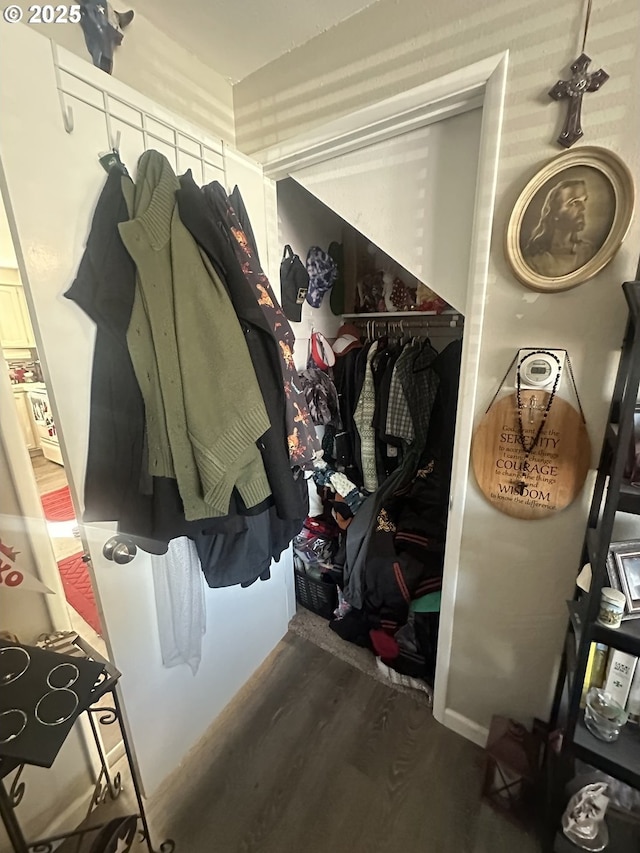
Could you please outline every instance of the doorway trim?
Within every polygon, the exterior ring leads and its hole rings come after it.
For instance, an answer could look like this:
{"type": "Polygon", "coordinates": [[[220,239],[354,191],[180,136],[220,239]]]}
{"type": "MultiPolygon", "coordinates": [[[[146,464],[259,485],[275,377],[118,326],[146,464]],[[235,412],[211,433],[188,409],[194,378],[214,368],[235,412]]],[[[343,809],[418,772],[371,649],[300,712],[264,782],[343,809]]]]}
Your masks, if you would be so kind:
{"type": "Polygon", "coordinates": [[[441,613],[433,707],[434,717],[449,728],[484,747],[488,730],[448,707],[448,685],[454,635],[453,628],[465,505],[468,486],[470,451],[475,414],[477,386],[494,211],[509,54],[505,51],[432,81],[354,112],[300,135],[264,149],[252,155],[263,165],[265,177],[274,181],[295,176],[294,172],[479,107],[483,109],[465,315],[465,329],[463,344],[444,568],[441,613]]]}

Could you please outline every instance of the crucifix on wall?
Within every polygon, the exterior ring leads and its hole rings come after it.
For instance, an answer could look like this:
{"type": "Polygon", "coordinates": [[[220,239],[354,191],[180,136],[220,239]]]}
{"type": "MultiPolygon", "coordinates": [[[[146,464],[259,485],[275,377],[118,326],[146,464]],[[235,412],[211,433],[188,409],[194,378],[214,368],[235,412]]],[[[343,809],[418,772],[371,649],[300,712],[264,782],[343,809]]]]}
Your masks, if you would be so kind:
{"type": "Polygon", "coordinates": [[[572,76],[567,80],[559,80],[549,92],[550,97],[556,100],[568,99],[567,110],[564,125],[557,141],[561,145],[566,148],[570,147],[584,135],[581,125],[581,112],[584,93],[597,91],[610,77],[602,68],[590,74],[586,71],[592,59],[583,53],[571,65],[572,76]]]}
{"type": "Polygon", "coordinates": [[[549,96],[555,100],[567,100],[567,112],[562,130],[556,141],[565,148],[569,148],[584,135],[581,124],[581,116],[583,97],[585,93],[594,92],[601,88],[610,77],[602,68],[589,74],[588,69],[591,59],[585,52],[586,43],[592,7],[592,0],[587,0],[581,53],[571,65],[571,76],[566,80],[560,79],[548,92],[549,96]]]}

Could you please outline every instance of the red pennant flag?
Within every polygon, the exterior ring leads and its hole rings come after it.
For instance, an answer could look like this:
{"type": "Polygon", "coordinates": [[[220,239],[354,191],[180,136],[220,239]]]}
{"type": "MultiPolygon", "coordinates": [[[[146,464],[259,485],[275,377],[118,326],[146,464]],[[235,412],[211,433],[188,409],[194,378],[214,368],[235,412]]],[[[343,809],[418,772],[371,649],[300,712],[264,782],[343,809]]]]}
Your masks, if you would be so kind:
{"type": "Polygon", "coordinates": [[[3,544],[0,538],[0,553],[6,557],[13,562],[15,562],[16,558],[20,552],[15,551],[10,547],[3,544]]]}

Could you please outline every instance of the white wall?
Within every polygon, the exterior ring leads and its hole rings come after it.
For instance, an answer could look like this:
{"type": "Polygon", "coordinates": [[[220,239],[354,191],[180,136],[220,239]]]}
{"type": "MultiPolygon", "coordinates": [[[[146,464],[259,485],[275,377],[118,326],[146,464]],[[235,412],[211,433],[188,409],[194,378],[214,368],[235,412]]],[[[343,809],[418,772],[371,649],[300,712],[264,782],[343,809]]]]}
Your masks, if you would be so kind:
{"type": "MultiPolygon", "coordinates": [[[[234,88],[237,144],[248,152],[259,150],[335,118],[508,49],[510,57],[478,391],[477,418],[481,416],[517,348],[534,345],[568,348],[573,362],[597,461],[626,313],[620,283],[636,271],[640,224],[637,220],[620,253],[602,274],[575,290],[555,295],[534,293],[521,286],[511,274],[502,251],[507,218],[521,189],[538,167],[562,150],[553,144],[566,109],[551,101],[546,93],[579,52],[582,3],[559,4],[554,0],[489,0],[481,5],[468,0],[426,5],[422,0],[382,0],[378,3],[250,76],[234,88]]],[[[496,711],[518,717],[546,716],[566,620],[565,599],[571,595],[585,526],[588,488],[567,511],[545,521],[522,522],[500,514],[484,500],[470,474],[457,595],[456,624],[447,704],[451,709],[483,726],[496,711]]],[[[594,6],[587,51],[611,78],[599,93],[585,95],[584,115],[585,143],[609,147],[621,155],[636,176],[640,170],[638,75],[640,8],[635,0],[615,0],[594,6]]]]}
{"type": "MultiPolygon", "coordinates": [[[[116,49],[112,76],[213,134],[221,137],[230,143],[234,143],[234,123],[231,84],[213,68],[215,56],[211,65],[203,63],[189,50],[189,46],[176,40],[171,30],[163,31],[136,11],[133,21],[125,30],[123,43],[116,49]]],[[[32,25],[33,29],[91,63],[80,24],[49,24],[45,25],[32,25]]],[[[30,4],[20,1],[19,6],[26,10],[30,4]]],[[[0,22],[0,26],[26,26],[22,25],[10,25],[0,22]]]]}
{"type": "Polygon", "coordinates": [[[463,113],[316,164],[295,170],[294,177],[307,189],[316,195],[383,250],[390,252],[398,263],[440,295],[458,311],[465,312],[482,114],[481,109],[471,109],[463,113]]]}
{"type": "Polygon", "coordinates": [[[0,198],[0,267],[17,269],[17,261],[12,239],[9,231],[9,227],[4,206],[0,198]]]}

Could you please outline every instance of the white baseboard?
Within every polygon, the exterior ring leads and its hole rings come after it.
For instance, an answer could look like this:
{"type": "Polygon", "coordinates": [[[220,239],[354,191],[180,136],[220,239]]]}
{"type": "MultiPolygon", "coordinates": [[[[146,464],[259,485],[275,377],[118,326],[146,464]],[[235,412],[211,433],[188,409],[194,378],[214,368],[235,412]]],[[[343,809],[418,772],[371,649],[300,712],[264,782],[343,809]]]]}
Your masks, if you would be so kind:
{"type": "Polygon", "coordinates": [[[443,718],[438,720],[445,726],[481,747],[485,748],[488,737],[488,729],[478,724],[461,714],[451,709],[445,709],[443,718]]]}
{"type": "Polygon", "coordinates": [[[125,756],[124,742],[121,740],[107,753],[107,761],[110,768],[113,768],[115,764],[125,756]]]}

